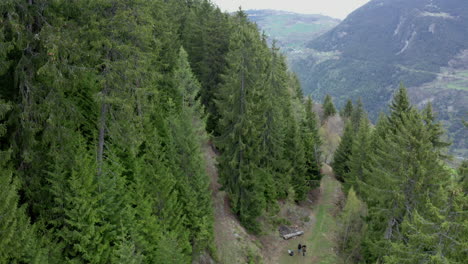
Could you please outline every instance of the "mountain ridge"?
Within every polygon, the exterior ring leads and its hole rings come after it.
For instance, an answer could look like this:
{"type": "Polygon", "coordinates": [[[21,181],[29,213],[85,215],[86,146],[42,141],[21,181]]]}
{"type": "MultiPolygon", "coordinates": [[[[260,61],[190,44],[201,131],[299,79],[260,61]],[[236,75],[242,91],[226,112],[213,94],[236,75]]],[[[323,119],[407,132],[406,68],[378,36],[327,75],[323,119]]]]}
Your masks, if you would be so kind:
{"type": "Polygon", "coordinates": [[[334,96],[338,105],[343,105],[347,98],[362,98],[367,109],[374,120],[390,99],[396,88],[403,82],[408,88],[412,101],[417,105],[423,105],[428,102],[432,102],[436,111],[444,122],[450,134],[450,138],[454,143],[453,149],[457,155],[467,156],[466,130],[461,122],[468,111],[466,104],[468,99],[468,5],[462,0],[443,1],[439,0],[414,0],[410,1],[396,0],[373,0],[353,12],[337,26],[307,43],[306,47],[310,50],[310,54],[296,60],[292,66],[301,79],[305,93],[314,95],[318,100],[328,93],[334,96]]]}

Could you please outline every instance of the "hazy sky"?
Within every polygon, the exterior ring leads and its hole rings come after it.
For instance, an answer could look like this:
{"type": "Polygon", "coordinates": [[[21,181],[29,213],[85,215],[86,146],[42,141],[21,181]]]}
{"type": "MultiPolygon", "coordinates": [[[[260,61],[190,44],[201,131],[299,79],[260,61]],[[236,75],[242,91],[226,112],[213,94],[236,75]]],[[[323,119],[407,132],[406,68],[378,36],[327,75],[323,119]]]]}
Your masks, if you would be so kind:
{"type": "Polygon", "coordinates": [[[369,1],[370,0],[210,0],[216,4],[224,11],[237,11],[239,6],[242,6],[242,9],[246,10],[251,9],[272,9],[290,11],[301,13],[316,14],[322,14],[337,18],[344,19],[348,14],[369,1]]]}

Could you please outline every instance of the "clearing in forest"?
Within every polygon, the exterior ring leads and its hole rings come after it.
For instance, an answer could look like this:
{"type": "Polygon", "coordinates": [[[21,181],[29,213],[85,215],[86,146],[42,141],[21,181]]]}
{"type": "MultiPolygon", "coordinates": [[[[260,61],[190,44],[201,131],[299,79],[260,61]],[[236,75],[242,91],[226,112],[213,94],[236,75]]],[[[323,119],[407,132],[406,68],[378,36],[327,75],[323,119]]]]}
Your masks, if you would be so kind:
{"type": "Polygon", "coordinates": [[[327,166],[324,170],[325,175],[322,180],[320,189],[321,193],[318,203],[314,206],[311,217],[317,219],[311,229],[305,231],[303,236],[287,241],[281,253],[279,264],[313,263],[334,264],[341,262],[335,251],[334,231],[336,226],[336,222],[333,213],[342,194],[340,183],[336,180],[332,174],[331,168],[327,166]],[[306,256],[297,255],[297,247],[299,243],[307,245],[306,256]],[[294,256],[290,256],[286,253],[288,249],[294,250],[294,256]]]}

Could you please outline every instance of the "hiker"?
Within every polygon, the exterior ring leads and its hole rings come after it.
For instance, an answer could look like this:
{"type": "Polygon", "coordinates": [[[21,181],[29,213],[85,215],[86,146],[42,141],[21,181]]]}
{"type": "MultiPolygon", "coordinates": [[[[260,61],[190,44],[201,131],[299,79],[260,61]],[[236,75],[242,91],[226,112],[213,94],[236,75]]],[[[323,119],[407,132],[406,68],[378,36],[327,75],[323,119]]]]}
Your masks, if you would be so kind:
{"type": "Polygon", "coordinates": [[[306,250],[306,245],[302,245],[302,250],[303,256],[305,256],[306,250]]]}
{"type": "Polygon", "coordinates": [[[293,250],[289,250],[288,248],[288,253],[291,257],[292,256],[294,255],[294,251],[293,250]]]}
{"type": "Polygon", "coordinates": [[[298,244],[298,255],[300,255],[302,247],[302,245],[300,244],[298,244]]]}

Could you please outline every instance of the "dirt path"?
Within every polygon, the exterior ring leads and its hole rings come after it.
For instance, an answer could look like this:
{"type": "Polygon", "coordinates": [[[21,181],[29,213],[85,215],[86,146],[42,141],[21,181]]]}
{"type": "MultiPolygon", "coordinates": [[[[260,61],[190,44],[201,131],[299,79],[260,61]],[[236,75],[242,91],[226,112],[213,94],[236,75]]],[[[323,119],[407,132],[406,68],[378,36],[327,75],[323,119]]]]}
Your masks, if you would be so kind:
{"type": "Polygon", "coordinates": [[[322,168],[323,178],[321,182],[320,191],[316,190],[310,193],[311,200],[316,202],[306,201],[301,206],[289,205],[289,210],[296,212],[302,211],[310,220],[302,225],[305,234],[299,238],[286,241],[279,237],[277,231],[258,237],[251,235],[245,231],[231,211],[226,193],[220,190],[216,161],[217,154],[210,143],[203,146],[206,164],[206,170],[211,179],[211,186],[215,221],[214,226],[215,242],[217,249],[217,257],[216,262],[225,264],[244,263],[250,262],[259,264],[261,254],[263,258],[263,263],[269,264],[323,263],[339,263],[333,250],[334,244],[332,235],[335,224],[334,219],[331,214],[342,194],[340,185],[335,179],[331,168],[326,165],[322,168]],[[307,253],[305,257],[297,255],[297,243],[308,245],[307,253]],[[295,249],[295,256],[291,257],[287,253],[287,249],[295,249]]]}
{"type": "Polygon", "coordinates": [[[339,261],[334,250],[333,234],[335,226],[335,220],[332,213],[338,201],[342,196],[341,187],[334,177],[332,170],[329,166],[325,165],[322,171],[325,175],[322,179],[320,188],[321,194],[319,199],[312,211],[310,218],[315,220],[311,228],[305,231],[304,235],[298,238],[285,241],[277,263],[284,264],[309,263],[328,263],[332,264],[340,262],[339,261]],[[299,256],[297,253],[297,246],[299,243],[307,245],[307,249],[306,256],[299,256]],[[295,250],[295,255],[291,257],[287,253],[288,249],[295,250]]]}
{"type": "Polygon", "coordinates": [[[216,166],[216,159],[217,155],[211,144],[207,143],[203,147],[203,152],[205,156],[206,170],[211,179],[210,189],[212,190],[212,197],[215,217],[214,228],[215,242],[217,249],[217,263],[230,264],[246,262],[246,256],[256,256],[260,255],[260,250],[255,243],[256,238],[246,232],[244,228],[240,224],[235,216],[231,211],[226,193],[220,190],[221,186],[218,181],[218,172],[216,166]]]}

